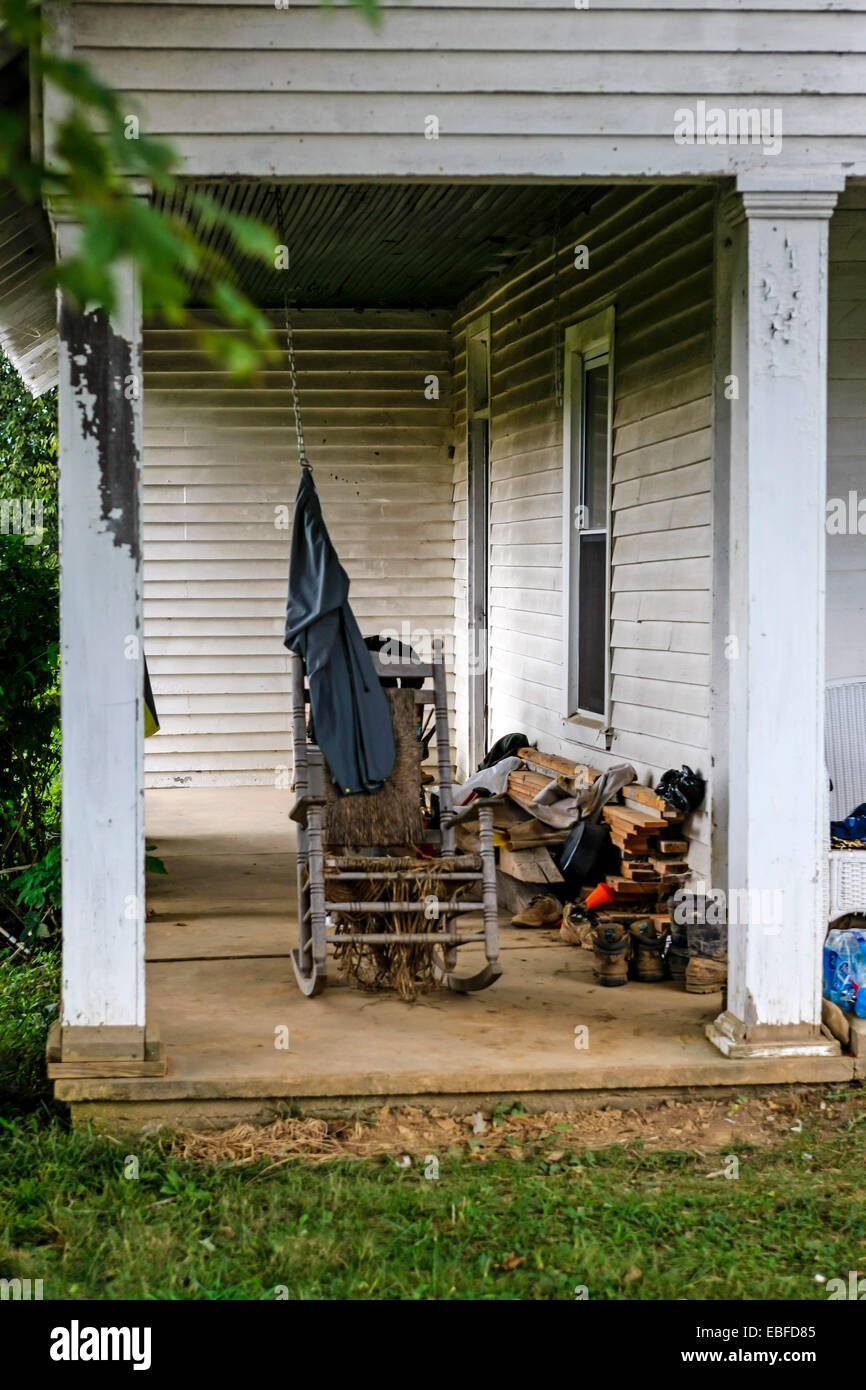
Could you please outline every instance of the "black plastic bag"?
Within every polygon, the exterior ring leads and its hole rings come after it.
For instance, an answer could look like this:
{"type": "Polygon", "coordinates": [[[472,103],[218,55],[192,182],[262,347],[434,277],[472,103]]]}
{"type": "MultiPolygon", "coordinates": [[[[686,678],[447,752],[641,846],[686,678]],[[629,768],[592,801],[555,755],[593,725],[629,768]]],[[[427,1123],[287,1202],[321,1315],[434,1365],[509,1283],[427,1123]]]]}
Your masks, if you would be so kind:
{"type": "Polygon", "coordinates": [[[655,789],[656,794],[683,815],[687,815],[698,807],[704,799],[706,787],[706,781],[685,764],[680,771],[672,769],[666,771],[660,779],[655,789]]]}

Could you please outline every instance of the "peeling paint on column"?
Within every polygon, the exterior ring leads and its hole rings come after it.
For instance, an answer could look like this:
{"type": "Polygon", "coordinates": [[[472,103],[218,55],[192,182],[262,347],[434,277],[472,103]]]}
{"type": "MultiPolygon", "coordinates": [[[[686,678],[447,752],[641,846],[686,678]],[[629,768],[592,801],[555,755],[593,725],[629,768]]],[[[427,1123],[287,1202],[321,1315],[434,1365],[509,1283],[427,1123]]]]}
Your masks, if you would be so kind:
{"type": "Polygon", "coordinates": [[[99,470],[100,512],[115,546],[126,547],[136,562],[140,562],[137,474],[139,462],[135,430],[134,402],[126,397],[123,384],[134,373],[130,343],[112,331],[108,317],[102,308],[82,314],[61,306],[58,333],[68,352],[71,388],[76,402],[82,437],[96,441],[99,470]]]}
{"type": "Polygon", "coordinates": [[[785,272],[787,284],[782,288],[770,271],[765,271],[760,281],[760,297],[768,305],[769,313],[766,320],[770,343],[776,340],[788,345],[794,337],[800,308],[799,301],[801,294],[795,253],[790,243],[785,241],[785,272]]]}

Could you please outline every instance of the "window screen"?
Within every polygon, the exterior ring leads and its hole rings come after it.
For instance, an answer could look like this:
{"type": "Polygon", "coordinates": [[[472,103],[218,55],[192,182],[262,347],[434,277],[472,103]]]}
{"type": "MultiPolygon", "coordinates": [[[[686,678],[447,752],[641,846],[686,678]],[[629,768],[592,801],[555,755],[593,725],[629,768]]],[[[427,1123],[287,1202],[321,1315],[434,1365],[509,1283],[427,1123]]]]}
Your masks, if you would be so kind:
{"type": "Polygon", "coordinates": [[[609,486],[608,475],[609,439],[609,359],[606,355],[590,358],[578,357],[578,388],[573,403],[579,415],[573,422],[572,438],[579,440],[577,494],[580,505],[576,561],[577,601],[576,612],[577,708],[587,713],[604,716],[606,712],[608,625],[607,615],[609,486]]]}

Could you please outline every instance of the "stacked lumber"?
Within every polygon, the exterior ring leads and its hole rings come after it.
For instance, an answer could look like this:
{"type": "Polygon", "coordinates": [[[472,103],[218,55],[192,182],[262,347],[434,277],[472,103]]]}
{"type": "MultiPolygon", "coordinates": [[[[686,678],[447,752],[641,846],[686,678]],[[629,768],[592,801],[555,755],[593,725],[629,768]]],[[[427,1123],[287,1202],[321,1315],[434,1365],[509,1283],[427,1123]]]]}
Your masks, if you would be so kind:
{"type": "Polygon", "coordinates": [[[563,879],[548,849],[541,847],[514,851],[500,848],[499,854],[499,870],[521,882],[538,883],[562,883],[563,879]]]}
{"type": "Polygon", "coordinates": [[[551,780],[550,776],[524,769],[520,769],[510,773],[508,777],[507,791],[509,796],[520,805],[527,806],[533,801],[535,797],[551,780]]]}
{"type": "Polygon", "coordinates": [[[655,813],[664,820],[678,822],[681,818],[680,813],[650,788],[637,783],[633,783],[623,788],[623,795],[626,806],[634,805],[636,809],[649,809],[655,813]]]}
{"type": "Polygon", "coordinates": [[[668,895],[688,877],[689,870],[687,860],[688,842],[676,835],[681,820],[676,812],[647,788],[633,784],[624,789],[624,804],[605,806],[602,816],[610,828],[612,842],[621,852],[620,873],[608,875],[606,881],[620,900],[627,900],[637,906],[638,898],[650,907],[668,895]]]}
{"type": "MultiPolygon", "coordinates": [[[[553,780],[571,794],[589,788],[603,774],[599,769],[529,747],[517,750],[524,766],[508,775],[506,797],[496,805],[494,816],[495,840],[499,855],[498,873],[501,902],[516,911],[528,901],[528,893],[564,882],[550,852],[563,844],[569,832],[547,826],[528,809],[539,792],[553,780]]],[[[621,858],[619,873],[609,874],[606,881],[616,894],[616,903],[610,906],[619,918],[652,914],[663,900],[688,877],[688,841],[682,837],[682,816],[650,788],[634,782],[623,789],[622,804],[607,805],[601,813],[621,858]]]]}
{"type": "Polygon", "coordinates": [[[522,804],[507,799],[494,806],[493,821],[496,847],[513,851],[548,846],[558,846],[564,842],[566,832],[547,825],[525,810],[522,804]]]}
{"type": "Polygon", "coordinates": [[[566,789],[572,791],[581,790],[590,786],[602,775],[601,771],[586,764],[573,762],[560,756],[543,753],[533,748],[523,748],[518,750],[518,756],[525,762],[530,770],[544,776],[545,784],[555,779],[566,789]]]}
{"type": "Polygon", "coordinates": [[[597,769],[528,747],[517,751],[525,766],[509,775],[506,798],[495,806],[493,821],[499,859],[497,872],[500,902],[515,912],[526,906],[533,894],[564,882],[552,855],[565,841],[569,831],[549,826],[530,811],[529,806],[539,792],[553,780],[571,793],[588,787],[603,774],[597,769]]]}

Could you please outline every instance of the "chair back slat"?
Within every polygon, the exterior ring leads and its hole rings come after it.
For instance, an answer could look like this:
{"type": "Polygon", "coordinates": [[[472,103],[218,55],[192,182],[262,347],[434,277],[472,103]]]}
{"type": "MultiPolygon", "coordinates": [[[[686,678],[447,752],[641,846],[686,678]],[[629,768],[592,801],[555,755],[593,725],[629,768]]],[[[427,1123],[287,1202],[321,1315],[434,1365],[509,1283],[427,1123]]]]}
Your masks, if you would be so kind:
{"type": "MultiPolygon", "coordinates": [[[[438,791],[442,825],[441,836],[442,853],[454,853],[454,833],[449,823],[453,807],[453,788],[445,670],[441,639],[434,639],[431,662],[392,659],[376,651],[369,652],[375,671],[382,681],[420,682],[420,687],[412,690],[413,702],[422,708],[431,704],[434,708],[434,737],[436,742],[438,791]]],[[[292,718],[294,757],[294,784],[298,796],[314,789],[310,783],[319,783],[319,777],[311,777],[311,764],[322,762],[321,750],[307,739],[307,724],[310,695],[302,660],[292,656],[292,718]]]]}

